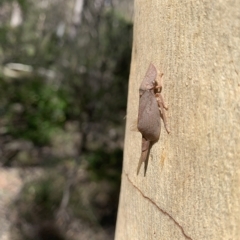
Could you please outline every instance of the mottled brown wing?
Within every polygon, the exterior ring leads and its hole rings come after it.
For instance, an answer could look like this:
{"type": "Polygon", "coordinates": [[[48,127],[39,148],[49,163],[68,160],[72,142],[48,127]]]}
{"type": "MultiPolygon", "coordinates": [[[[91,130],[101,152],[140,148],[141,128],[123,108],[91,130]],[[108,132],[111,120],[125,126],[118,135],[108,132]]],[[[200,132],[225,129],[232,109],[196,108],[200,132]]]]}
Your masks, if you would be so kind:
{"type": "Polygon", "coordinates": [[[160,133],[160,113],[158,107],[157,101],[154,94],[152,90],[148,91],[144,91],[144,92],[140,98],[139,103],[138,124],[138,129],[142,134],[145,139],[151,141],[156,141],[159,139],[160,133]]]}

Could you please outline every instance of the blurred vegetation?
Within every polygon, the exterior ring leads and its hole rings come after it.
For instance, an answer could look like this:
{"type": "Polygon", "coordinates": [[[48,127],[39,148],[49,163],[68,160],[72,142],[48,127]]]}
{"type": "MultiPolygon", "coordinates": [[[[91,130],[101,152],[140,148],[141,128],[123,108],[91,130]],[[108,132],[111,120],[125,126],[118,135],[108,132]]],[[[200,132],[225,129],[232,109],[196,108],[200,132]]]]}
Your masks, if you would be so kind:
{"type": "MultiPolygon", "coordinates": [[[[116,215],[120,181],[124,127],[124,118],[126,114],[127,89],[131,54],[132,32],[132,22],[128,20],[119,12],[116,4],[109,0],[94,1],[83,1],[82,9],[78,6],[81,1],[47,0],[38,1],[30,0],[1,0],[0,5],[0,145],[0,163],[4,166],[18,166],[31,168],[35,166],[42,168],[41,175],[26,185],[16,201],[19,228],[24,235],[24,226],[31,223],[33,229],[40,223],[51,220],[57,225],[61,212],[68,220],[67,226],[60,228],[66,232],[72,221],[78,219],[84,226],[85,222],[91,227],[103,232],[104,226],[110,226],[114,228],[116,215]],[[46,160],[50,169],[46,168],[46,160]]],[[[107,239],[105,232],[102,239],[107,239]]]]}
{"type": "Polygon", "coordinates": [[[64,94],[64,89],[56,89],[51,85],[45,82],[43,78],[34,77],[26,81],[22,79],[23,82],[11,83],[5,82],[4,79],[0,79],[1,87],[0,93],[2,100],[2,113],[4,114],[5,120],[8,124],[6,125],[8,133],[17,138],[21,138],[29,140],[39,145],[44,144],[48,144],[52,134],[56,128],[62,127],[66,119],[67,103],[65,99],[68,95],[64,94]]]}

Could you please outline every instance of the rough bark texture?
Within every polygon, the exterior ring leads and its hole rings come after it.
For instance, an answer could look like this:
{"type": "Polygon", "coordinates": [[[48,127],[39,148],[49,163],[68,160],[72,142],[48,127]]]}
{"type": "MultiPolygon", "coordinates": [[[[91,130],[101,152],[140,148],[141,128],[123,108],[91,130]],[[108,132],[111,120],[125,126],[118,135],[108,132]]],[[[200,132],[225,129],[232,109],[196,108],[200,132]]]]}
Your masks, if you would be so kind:
{"type": "Polygon", "coordinates": [[[240,0],[193,1],[185,0],[174,1],[164,0],[135,0],[134,39],[129,89],[126,132],[121,192],[115,240],[184,239],[225,239],[240,240],[240,13],[239,9],[240,0]],[[164,73],[164,84],[162,93],[169,108],[167,115],[171,132],[169,136],[162,125],[160,140],[151,149],[146,177],[143,173],[143,167],[137,177],[136,171],[141,149],[141,133],[131,131],[131,125],[136,121],[139,101],[138,90],[150,62],[154,63],[157,68],[164,73]]]}

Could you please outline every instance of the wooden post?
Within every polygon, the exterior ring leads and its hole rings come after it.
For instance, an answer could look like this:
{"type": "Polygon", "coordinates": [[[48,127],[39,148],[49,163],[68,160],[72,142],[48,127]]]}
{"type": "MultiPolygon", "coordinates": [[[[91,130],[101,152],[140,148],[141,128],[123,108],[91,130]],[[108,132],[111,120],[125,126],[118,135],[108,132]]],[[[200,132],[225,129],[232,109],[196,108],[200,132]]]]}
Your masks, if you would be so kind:
{"type": "Polygon", "coordinates": [[[190,239],[199,240],[240,239],[240,13],[239,9],[240,0],[215,1],[189,0],[170,1],[162,0],[135,0],[134,38],[129,89],[122,183],[115,240],[173,240],[190,239]],[[151,148],[147,172],[144,178],[143,167],[137,177],[136,171],[141,149],[141,134],[130,130],[137,117],[139,96],[138,89],[150,62],[154,64],[160,71],[164,73],[162,94],[169,108],[167,114],[169,126],[171,132],[169,136],[162,125],[160,140],[151,148]]]}

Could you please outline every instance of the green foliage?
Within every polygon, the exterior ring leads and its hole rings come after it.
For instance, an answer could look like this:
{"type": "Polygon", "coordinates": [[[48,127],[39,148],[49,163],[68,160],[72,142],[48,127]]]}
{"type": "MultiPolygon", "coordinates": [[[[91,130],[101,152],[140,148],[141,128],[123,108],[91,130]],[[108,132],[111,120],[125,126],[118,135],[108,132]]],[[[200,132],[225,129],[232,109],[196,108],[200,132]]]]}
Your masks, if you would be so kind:
{"type": "Polygon", "coordinates": [[[119,184],[120,178],[120,173],[119,168],[120,170],[122,166],[122,162],[121,160],[123,156],[122,155],[122,151],[121,149],[117,149],[111,152],[104,151],[103,149],[98,149],[94,151],[92,151],[88,154],[87,154],[86,158],[88,162],[88,170],[90,171],[91,175],[94,180],[106,180],[112,183],[119,184]]]}
{"type": "Polygon", "coordinates": [[[65,112],[67,107],[66,96],[61,89],[57,89],[52,85],[46,83],[43,78],[36,77],[31,79],[22,79],[17,82],[13,82],[10,84],[1,79],[0,78],[1,94],[1,102],[5,101],[5,105],[2,105],[2,110],[6,118],[8,130],[9,133],[16,137],[30,140],[37,144],[47,144],[50,140],[52,133],[60,127],[62,127],[66,119],[65,112]]]}
{"type": "Polygon", "coordinates": [[[59,217],[64,221],[63,216],[70,216],[74,219],[78,218],[91,225],[91,228],[97,228],[101,225],[112,225],[116,218],[116,212],[118,203],[119,193],[118,195],[119,190],[114,186],[109,186],[108,181],[102,181],[92,184],[92,182],[85,179],[80,180],[80,182],[75,180],[74,182],[68,190],[70,192],[66,193],[66,186],[69,186],[69,182],[64,175],[55,170],[51,170],[41,177],[25,184],[18,199],[15,201],[15,207],[18,211],[18,218],[23,219],[27,222],[38,226],[40,222],[49,221],[56,222],[56,212],[63,210],[64,215],[59,217]],[[65,194],[70,194],[66,205],[62,210],[61,204],[65,194]]]}
{"type": "MultiPolygon", "coordinates": [[[[127,95],[127,87],[129,71],[131,51],[132,33],[132,24],[128,22],[114,11],[104,11],[100,12],[100,22],[88,22],[83,18],[82,26],[78,29],[76,38],[72,42],[66,34],[61,39],[56,33],[58,25],[53,25],[54,21],[45,24],[45,28],[39,32],[36,27],[40,14],[38,9],[33,8],[33,5],[29,5],[30,11],[25,12],[27,19],[22,26],[15,29],[11,29],[5,26],[0,27],[0,40],[4,47],[3,61],[13,61],[27,64],[31,63],[34,68],[40,68],[53,69],[59,82],[59,91],[55,91],[46,81],[42,82],[33,78],[28,82],[35,82],[35,84],[29,84],[25,83],[20,86],[19,93],[16,93],[16,88],[10,87],[18,99],[11,103],[12,99],[5,95],[9,102],[8,106],[18,102],[23,106],[24,111],[21,117],[17,114],[8,109],[9,132],[14,136],[31,140],[37,144],[47,144],[54,129],[60,127],[66,118],[79,121],[80,131],[87,135],[91,134],[90,130],[97,131],[101,134],[108,131],[109,125],[115,124],[117,126],[123,123],[123,119],[125,115],[127,95]],[[96,27],[95,30],[98,34],[94,36],[91,28],[87,28],[88,24],[96,27]],[[66,100],[72,108],[66,108],[66,100]],[[66,97],[64,101],[61,92],[64,92],[66,97]],[[36,81],[42,86],[36,86],[36,81]],[[86,128],[88,132],[84,133],[86,128]],[[26,96],[25,100],[22,96],[26,96]]],[[[46,22],[51,20],[51,16],[45,12],[46,22]]],[[[86,141],[85,146],[89,145],[86,141]]],[[[89,3],[90,8],[93,6],[89,3]]]]}
{"type": "Polygon", "coordinates": [[[27,221],[31,222],[35,220],[53,219],[55,210],[59,208],[62,196],[63,191],[62,187],[64,184],[64,179],[60,175],[52,174],[44,176],[40,179],[30,182],[24,186],[19,199],[17,203],[19,210],[20,217],[24,217],[27,221]]]}
{"type": "Polygon", "coordinates": [[[121,122],[123,115],[123,110],[125,115],[127,96],[127,90],[130,65],[131,54],[132,34],[132,24],[125,20],[115,12],[107,12],[103,18],[104,20],[101,28],[100,29],[100,42],[102,46],[102,56],[101,69],[103,72],[107,72],[111,73],[108,86],[106,86],[105,92],[110,94],[103,94],[103,99],[107,105],[107,108],[110,113],[118,108],[119,113],[115,115],[115,118],[106,112],[103,108],[103,112],[108,115],[109,119],[118,123],[121,122]],[[114,101],[111,101],[113,95],[114,97],[114,101]]]}
{"type": "MultiPolygon", "coordinates": [[[[17,2],[18,2],[20,6],[25,6],[28,2],[28,0],[17,0],[17,2]]],[[[1,0],[0,5],[6,3],[10,3],[11,1],[11,3],[15,1],[16,0],[1,0]]]]}
{"type": "MultiPolygon", "coordinates": [[[[69,201],[65,210],[74,218],[84,219],[92,226],[103,225],[107,223],[113,226],[116,217],[122,160],[122,152],[121,145],[124,133],[124,118],[126,114],[127,90],[131,55],[132,33],[132,23],[126,20],[115,10],[105,6],[101,0],[102,6],[98,7],[95,1],[85,1],[81,23],[74,25],[72,21],[72,5],[67,1],[49,1],[44,5],[44,1],[22,0],[17,0],[22,11],[23,21],[21,25],[16,27],[11,27],[9,23],[13,0],[2,0],[0,6],[5,7],[4,18],[0,25],[0,137],[12,140],[19,139],[25,139],[33,143],[34,150],[47,150],[42,152],[44,158],[37,162],[44,169],[53,168],[51,173],[40,179],[27,184],[23,189],[16,205],[18,209],[20,219],[32,223],[38,227],[42,220],[54,220],[59,209],[65,188],[69,182],[69,171],[58,173],[54,167],[63,163],[68,159],[80,158],[80,165],[76,165],[76,175],[70,176],[75,178],[71,183],[69,201]],[[30,65],[34,71],[28,78],[15,79],[7,78],[2,68],[9,63],[19,63],[30,65]],[[67,127],[69,123],[76,126],[72,132],[67,133],[67,127]],[[61,134],[67,136],[71,144],[61,141],[61,134]],[[63,35],[59,34],[60,25],[64,26],[63,35]],[[54,140],[60,144],[54,150],[54,140]],[[61,148],[68,150],[57,152],[61,148]],[[41,146],[53,144],[46,148],[41,146]],[[59,156],[61,152],[61,162],[59,156]]],[[[19,161],[21,154],[13,153],[5,156],[18,156],[8,164],[19,161]]],[[[33,161],[29,152],[28,165],[33,161]]]]}

